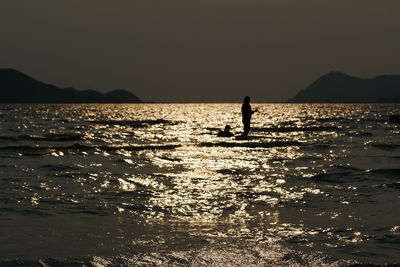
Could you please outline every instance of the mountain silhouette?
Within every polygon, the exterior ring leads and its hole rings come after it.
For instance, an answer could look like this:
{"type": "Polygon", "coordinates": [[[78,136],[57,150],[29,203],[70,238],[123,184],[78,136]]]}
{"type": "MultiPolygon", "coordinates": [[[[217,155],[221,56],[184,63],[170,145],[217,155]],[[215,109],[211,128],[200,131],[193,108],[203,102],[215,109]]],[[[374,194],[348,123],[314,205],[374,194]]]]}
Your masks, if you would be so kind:
{"type": "Polygon", "coordinates": [[[290,102],[322,103],[343,102],[363,103],[370,102],[400,102],[400,75],[384,75],[369,79],[364,79],[352,76],[339,72],[331,72],[322,76],[306,88],[302,90],[294,97],[288,100],[290,102]]]}
{"type": "Polygon", "coordinates": [[[119,89],[103,94],[94,90],[83,90],[79,91],[73,88],[60,88],[56,86],[38,81],[14,69],[0,69],[0,103],[135,103],[142,102],[135,95],[127,91],[119,89]]]}

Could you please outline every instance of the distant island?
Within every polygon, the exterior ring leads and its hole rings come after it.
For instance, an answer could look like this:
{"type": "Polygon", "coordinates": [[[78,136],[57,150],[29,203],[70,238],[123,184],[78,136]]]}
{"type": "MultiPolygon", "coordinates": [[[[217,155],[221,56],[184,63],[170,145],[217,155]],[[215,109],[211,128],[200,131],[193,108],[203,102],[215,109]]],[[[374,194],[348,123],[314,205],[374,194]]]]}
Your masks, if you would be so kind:
{"type": "Polygon", "coordinates": [[[38,81],[14,69],[0,69],[0,103],[138,103],[142,101],[133,94],[125,90],[120,89],[114,90],[104,94],[94,90],[77,90],[73,88],[60,88],[56,86],[38,81]]]}
{"type": "Polygon", "coordinates": [[[294,97],[288,100],[288,102],[297,103],[345,103],[392,102],[400,102],[400,75],[384,75],[369,79],[364,79],[355,77],[339,72],[331,72],[322,76],[306,88],[302,90],[294,97]]]}

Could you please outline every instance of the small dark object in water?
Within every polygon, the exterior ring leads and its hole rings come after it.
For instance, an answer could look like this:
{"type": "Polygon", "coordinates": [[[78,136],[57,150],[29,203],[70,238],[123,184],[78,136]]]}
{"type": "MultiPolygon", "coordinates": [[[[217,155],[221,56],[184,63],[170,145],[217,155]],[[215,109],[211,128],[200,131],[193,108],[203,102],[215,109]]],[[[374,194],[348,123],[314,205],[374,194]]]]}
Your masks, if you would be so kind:
{"type": "Polygon", "coordinates": [[[389,117],[389,123],[400,123],[400,115],[392,115],[390,116],[389,117]]]}
{"type": "Polygon", "coordinates": [[[230,125],[226,125],[224,129],[225,130],[220,130],[218,134],[218,137],[232,137],[233,135],[234,134],[230,132],[231,128],[230,125]]]}

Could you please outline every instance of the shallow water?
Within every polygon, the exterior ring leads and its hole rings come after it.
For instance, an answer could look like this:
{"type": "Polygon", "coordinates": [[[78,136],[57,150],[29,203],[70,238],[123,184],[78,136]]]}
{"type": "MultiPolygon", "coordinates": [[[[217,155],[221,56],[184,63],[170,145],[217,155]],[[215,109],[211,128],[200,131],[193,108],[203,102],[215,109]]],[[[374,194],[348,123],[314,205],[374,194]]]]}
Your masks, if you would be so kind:
{"type": "Polygon", "coordinates": [[[254,114],[250,138],[222,138],[216,136],[218,130],[230,123],[236,136],[241,134],[240,104],[197,104],[47,105],[0,105],[0,263],[15,265],[35,264],[138,265],[196,265],[235,266],[258,265],[295,266],[342,266],[354,263],[400,263],[400,125],[386,123],[388,116],[399,112],[400,105],[388,104],[324,104],[252,104],[261,112],[254,114]]]}

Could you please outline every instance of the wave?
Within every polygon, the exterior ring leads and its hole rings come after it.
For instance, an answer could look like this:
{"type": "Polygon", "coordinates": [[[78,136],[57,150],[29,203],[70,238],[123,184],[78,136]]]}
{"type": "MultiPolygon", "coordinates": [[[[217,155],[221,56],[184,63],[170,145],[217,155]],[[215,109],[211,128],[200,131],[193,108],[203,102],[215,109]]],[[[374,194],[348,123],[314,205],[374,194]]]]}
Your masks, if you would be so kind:
{"type": "Polygon", "coordinates": [[[330,165],[330,167],[343,170],[349,170],[357,172],[364,172],[364,170],[360,168],[355,167],[348,165],[330,165]]]}
{"type": "Polygon", "coordinates": [[[235,170],[227,169],[219,169],[221,170],[217,170],[216,172],[224,175],[233,175],[237,176],[242,174],[246,174],[248,172],[244,170],[233,169],[235,170]]]}
{"type": "Polygon", "coordinates": [[[79,169],[71,166],[63,165],[58,165],[46,164],[48,165],[43,165],[38,168],[45,169],[46,169],[54,171],[60,171],[73,170],[77,170],[79,169]]]}
{"type": "Polygon", "coordinates": [[[131,151],[148,150],[165,150],[174,149],[180,147],[180,145],[143,145],[141,146],[102,146],[88,147],[91,149],[99,149],[108,151],[125,150],[131,151]]]}
{"type": "Polygon", "coordinates": [[[257,148],[261,148],[278,147],[297,146],[301,146],[306,145],[305,143],[294,141],[278,141],[274,142],[268,142],[264,143],[258,142],[215,142],[217,143],[209,142],[204,142],[199,144],[199,146],[204,147],[238,147],[257,148]]]}
{"type": "Polygon", "coordinates": [[[351,171],[336,171],[338,172],[322,173],[317,174],[310,178],[311,179],[319,182],[338,183],[342,183],[347,182],[343,178],[351,176],[353,178],[354,173],[351,171]]]}
{"type": "Polygon", "coordinates": [[[356,264],[355,261],[332,258],[320,252],[304,252],[291,250],[283,248],[267,248],[259,246],[247,247],[240,248],[224,244],[221,248],[214,245],[198,247],[191,247],[184,250],[174,250],[166,252],[158,252],[150,250],[149,252],[134,252],[127,255],[121,254],[117,256],[98,256],[62,259],[52,259],[52,258],[33,260],[29,259],[7,259],[0,261],[0,266],[281,266],[285,267],[290,266],[326,266],[324,267],[351,266],[357,267],[366,266],[380,266],[378,265],[370,265],[356,264]]]}
{"type": "Polygon", "coordinates": [[[220,129],[222,128],[210,127],[206,127],[205,130],[213,132],[218,131],[222,130],[220,129]]]}
{"type": "MultiPolygon", "coordinates": [[[[16,213],[19,215],[30,216],[45,217],[49,216],[53,216],[55,214],[41,210],[37,208],[31,209],[27,209],[9,208],[0,208],[0,213],[3,212],[7,212],[16,213]]],[[[1,263],[0,261],[0,266],[4,266],[1,263]]],[[[18,266],[25,266],[23,265],[15,265],[18,266]]],[[[12,264],[11,266],[13,266],[12,264]]]]}
{"type": "Polygon", "coordinates": [[[373,136],[373,134],[369,132],[357,131],[350,131],[345,134],[347,136],[362,137],[368,137],[373,136]]]}
{"type": "Polygon", "coordinates": [[[172,162],[179,162],[183,160],[179,158],[172,158],[164,156],[163,157],[159,157],[159,159],[172,162]]]}
{"type": "Polygon", "coordinates": [[[311,144],[312,145],[309,147],[320,149],[332,148],[330,147],[334,146],[334,144],[330,142],[325,142],[321,143],[317,143],[311,144]]]}
{"type": "Polygon", "coordinates": [[[23,145],[19,146],[6,146],[0,147],[0,150],[4,150],[21,152],[23,155],[32,156],[38,156],[47,154],[51,153],[51,150],[55,148],[53,147],[46,147],[34,145],[23,145]]]}
{"type": "Polygon", "coordinates": [[[252,131],[259,132],[302,132],[307,131],[312,132],[331,131],[339,131],[342,129],[338,127],[314,126],[312,127],[279,127],[259,128],[252,128],[252,131]]]}
{"type": "Polygon", "coordinates": [[[353,181],[356,179],[360,179],[365,174],[365,170],[360,168],[355,167],[350,165],[335,164],[331,164],[333,165],[326,166],[330,168],[325,172],[322,172],[315,175],[310,179],[315,179],[316,181],[327,182],[338,183],[342,183],[348,181],[349,179],[353,181]]]}
{"type": "Polygon", "coordinates": [[[314,118],[315,121],[320,122],[335,122],[346,121],[350,120],[348,118],[340,117],[329,117],[327,118],[314,118]]]}
{"type": "Polygon", "coordinates": [[[394,183],[385,184],[386,187],[397,189],[400,189],[400,182],[392,182],[394,183]]]}
{"type": "Polygon", "coordinates": [[[383,174],[396,175],[400,175],[400,168],[388,168],[386,169],[374,169],[368,170],[368,172],[378,174],[383,174]]]}
{"type": "Polygon", "coordinates": [[[8,140],[17,141],[23,140],[44,141],[76,141],[83,140],[83,136],[82,135],[74,134],[48,134],[44,135],[29,135],[9,136],[0,136],[0,140],[8,140]]]}
{"type": "Polygon", "coordinates": [[[235,139],[236,140],[254,140],[265,139],[265,136],[253,136],[255,135],[248,136],[238,135],[240,136],[236,136],[235,139]]]}
{"type": "Polygon", "coordinates": [[[337,122],[354,123],[362,121],[365,122],[387,122],[387,119],[381,118],[365,118],[359,117],[355,118],[349,117],[350,118],[340,117],[329,117],[325,118],[313,118],[312,120],[323,123],[326,122],[337,122]]]}
{"type": "MultiPolygon", "coordinates": [[[[296,159],[296,160],[301,161],[311,161],[324,160],[324,157],[320,156],[306,155],[308,156],[304,156],[297,158],[296,159]]],[[[275,160],[293,160],[289,158],[284,158],[286,159],[272,159],[275,160]]]]}
{"type": "Polygon", "coordinates": [[[337,170],[326,173],[320,173],[315,175],[311,178],[317,181],[335,183],[343,183],[351,179],[351,181],[356,181],[354,180],[360,181],[360,179],[367,179],[367,176],[365,176],[365,173],[369,173],[385,175],[395,176],[396,179],[400,172],[400,168],[375,169],[371,169],[365,171],[362,169],[350,166],[345,166],[339,165],[330,167],[335,167],[337,170]]]}
{"type": "Polygon", "coordinates": [[[75,144],[70,146],[40,146],[34,145],[10,146],[6,146],[0,147],[0,150],[23,151],[23,152],[30,151],[41,151],[50,153],[51,151],[55,150],[59,151],[78,150],[84,151],[89,150],[97,150],[95,149],[108,151],[125,150],[133,151],[148,150],[153,150],[174,149],[181,146],[173,144],[169,145],[153,145],[131,146],[95,146],[79,144],[75,144]]]}
{"type": "Polygon", "coordinates": [[[388,143],[371,143],[370,145],[377,148],[386,149],[396,149],[400,147],[400,144],[388,143]]]}
{"type": "Polygon", "coordinates": [[[173,124],[173,122],[168,120],[161,119],[158,119],[154,120],[102,120],[86,121],[87,123],[94,124],[111,125],[130,126],[138,128],[143,128],[147,127],[151,125],[162,124],[173,124]]]}

